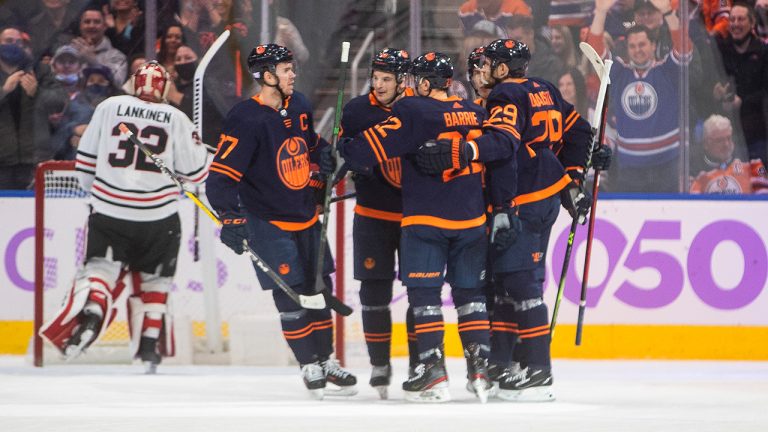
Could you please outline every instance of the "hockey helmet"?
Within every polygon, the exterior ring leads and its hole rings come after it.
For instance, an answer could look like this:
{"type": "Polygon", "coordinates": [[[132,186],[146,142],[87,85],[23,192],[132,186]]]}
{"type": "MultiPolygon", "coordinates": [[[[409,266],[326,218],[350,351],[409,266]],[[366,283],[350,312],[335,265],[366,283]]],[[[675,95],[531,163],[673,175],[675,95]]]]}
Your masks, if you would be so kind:
{"type": "Polygon", "coordinates": [[[386,72],[395,74],[398,78],[409,71],[411,63],[409,53],[405,50],[389,48],[384,48],[375,54],[371,64],[372,70],[386,72]]]}
{"type": "Polygon", "coordinates": [[[423,78],[428,80],[433,88],[440,89],[446,89],[450,86],[450,82],[453,75],[454,69],[449,56],[439,52],[428,52],[416,58],[412,63],[411,72],[418,80],[423,78]]]}
{"type": "Polygon", "coordinates": [[[285,62],[291,62],[294,60],[292,51],[286,47],[275,44],[265,44],[254,47],[247,59],[248,67],[254,79],[258,80],[263,79],[263,72],[268,71],[274,73],[277,64],[285,62]]]}
{"type": "Polygon", "coordinates": [[[170,87],[169,84],[170,79],[169,75],[163,66],[156,61],[152,60],[141,65],[131,77],[132,88],[136,97],[145,101],[158,103],[165,101],[168,92],[170,87]]]}
{"type": "Polygon", "coordinates": [[[484,49],[484,54],[491,62],[491,69],[494,70],[499,64],[507,64],[510,70],[509,75],[521,77],[524,76],[531,56],[528,46],[524,43],[513,39],[498,39],[487,45],[484,49]]]}
{"type": "Polygon", "coordinates": [[[485,47],[481,46],[474,49],[469,55],[467,59],[467,80],[471,81],[474,70],[482,68],[483,64],[484,54],[485,47]]]}

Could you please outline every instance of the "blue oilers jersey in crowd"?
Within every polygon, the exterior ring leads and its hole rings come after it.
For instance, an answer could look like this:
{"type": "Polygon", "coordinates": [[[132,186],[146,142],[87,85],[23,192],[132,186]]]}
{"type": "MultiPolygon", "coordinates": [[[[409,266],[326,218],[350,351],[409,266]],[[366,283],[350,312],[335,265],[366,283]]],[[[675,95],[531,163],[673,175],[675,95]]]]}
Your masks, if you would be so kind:
{"type": "MultiPolygon", "coordinates": [[[[364,216],[399,222],[402,217],[401,172],[401,158],[393,158],[387,160],[374,169],[370,175],[363,174],[355,176],[356,205],[355,212],[364,216]]],[[[354,137],[366,129],[386,120],[391,114],[391,108],[382,105],[375,99],[373,93],[353,98],[344,108],[341,123],[343,137],[354,137]]]]}
{"type": "Polygon", "coordinates": [[[642,74],[639,73],[618,59],[614,62],[610,72],[611,86],[609,101],[609,117],[615,118],[617,161],[621,166],[649,166],[662,164],[670,161],[679,156],[679,130],[680,64],[674,54],[670,54],[642,74]]]}
{"type": "Polygon", "coordinates": [[[365,130],[343,148],[343,156],[354,166],[372,167],[394,157],[401,157],[402,165],[403,226],[416,225],[428,225],[448,229],[464,229],[482,225],[485,221],[485,211],[482,189],[483,164],[475,162],[462,171],[446,170],[442,175],[432,176],[421,173],[416,166],[413,156],[425,141],[433,139],[473,138],[479,134],[482,123],[486,117],[485,109],[471,102],[454,97],[441,100],[427,97],[408,97],[394,103],[391,115],[387,120],[365,130]]]}
{"type": "Polygon", "coordinates": [[[517,205],[541,200],[557,193],[571,181],[565,170],[581,170],[585,166],[591,142],[591,129],[589,123],[579,116],[571,104],[564,101],[557,88],[547,81],[536,78],[524,78],[496,85],[489,95],[486,107],[490,118],[484,123],[482,136],[476,139],[480,159],[487,162],[487,184],[492,206],[501,206],[512,202],[517,205]],[[513,146],[507,158],[499,149],[501,144],[513,146]]]}
{"type": "Polygon", "coordinates": [[[273,223],[284,230],[293,231],[307,228],[317,220],[317,208],[310,186],[310,163],[315,160],[314,150],[329,144],[315,133],[311,108],[306,98],[297,91],[284,103],[287,116],[283,117],[279,111],[262,103],[258,96],[242,101],[233,107],[226,117],[215,157],[211,165],[207,183],[207,196],[214,209],[219,212],[237,211],[241,204],[250,214],[273,223]]]}

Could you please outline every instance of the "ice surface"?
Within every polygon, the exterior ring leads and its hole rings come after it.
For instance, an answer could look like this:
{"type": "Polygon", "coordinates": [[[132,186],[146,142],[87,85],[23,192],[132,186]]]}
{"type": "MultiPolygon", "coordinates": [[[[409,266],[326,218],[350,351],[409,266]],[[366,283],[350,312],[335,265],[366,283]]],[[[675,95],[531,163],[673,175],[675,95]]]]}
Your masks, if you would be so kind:
{"type": "Polygon", "coordinates": [[[158,376],[144,376],[140,365],[81,366],[63,365],[36,369],[25,363],[22,357],[0,357],[0,432],[42,431],[113,432],[171,431],[228,431],[390,431],[491,432],[514,431],[609,431],[613,432],[652,431],[768,431],[768,362],[555,361],[554,370],[556,403],[518,404],[494,400],[483,406],[465,390],[464,360],[449,358],[452,402],[440,405],[416,405],[403,402],[400,387],[406,368],[404,360],[396,359],[394,383],[390,389],[391,400],[380,401],[375,391],[367,385],[369,368],[352,369],[358,375],[360,394],[350,398],[327,398],[322,401],[309,400],[296,368],[212,366],[160,366],[158,376]]]}

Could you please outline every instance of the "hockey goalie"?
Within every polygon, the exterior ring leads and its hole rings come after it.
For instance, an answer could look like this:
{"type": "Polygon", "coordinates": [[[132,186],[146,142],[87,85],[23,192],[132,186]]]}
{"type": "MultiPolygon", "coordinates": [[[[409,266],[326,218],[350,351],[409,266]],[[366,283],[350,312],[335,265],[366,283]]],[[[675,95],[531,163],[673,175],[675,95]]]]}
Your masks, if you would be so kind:
{"type": "Polygon", "coordinates": [[[131,78],[134,96],[124,95],[111,97],[98,105],[77,149],[76,172],[81,187],[91,193],[92,212],[89,217],[85,264],[77,272],[74,283],[64,300],[62,308],[40,331],[41,336],[50,342],[67,358],[74,358],[87,349],[106,329],[116,316],[115,304],[125,287],[124,278],[130,277],[133,289],[128,301],[130,352],[144,363],[147,373],[154,373],[163,356],[173,356],[172,320],[169,311],[169,293],[176,266],[181,234],[178,204],[180,192],[175,184],[120,132],[119,125],[124,124],[174,171],[187,182],[194,184],[203,182],[207,174],[208,153],[195,132],[193,124],[185,114],[165,102],[170,82],[168,73],[155,61],[143,64],[131,78]]]}

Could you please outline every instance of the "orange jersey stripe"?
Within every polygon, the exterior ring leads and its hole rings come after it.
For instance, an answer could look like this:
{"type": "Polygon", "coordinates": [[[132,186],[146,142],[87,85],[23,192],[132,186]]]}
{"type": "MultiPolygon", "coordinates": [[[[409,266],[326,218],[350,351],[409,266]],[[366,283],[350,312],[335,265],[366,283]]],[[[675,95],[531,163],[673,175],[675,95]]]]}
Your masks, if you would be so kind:
{"type": "Polygon", "coordinates": [[[364,132],[363,130],[363,135],[366,140],[369,144],[373,151],[378,163],[382,163],[383,161],[382,157],[379,151],[375,142],[371,136],[373,132],[369,132],[369,130],[365,130],[364,132]]]}
{"type": "Polygon", "coordinates": [[[268,221],[279,228],[284,231],[301,231],[306,229],[310,227],[316,223],[318,219],[318,213],[316,212],[313,218],[308,221],[304,222],[298,222],[276,221],[268,221]]]}
{"type": "Polygon", "coordinates": [[[243,174],[236,170],[226,165],[216,162],[212,162],[210,167],[215,167],[226,171],[240,178],[244,175],[243,174]]]}
{"type": "Polygon", "coordinates": [[[469,321],[457,324],[459,328],[461,328],[465,326],[474,325],[479,325],[481,324],[486,325],[490,325],[490,322],[487,320],[476,320],[472,321],[469,321]]]}
{"type": "Polygon", "coordinates": [[[566,173],[560,180],[546,188],[533,192],[516,196],[513,201],[514,201],[516,205],[520,205],[543,200],[557,193],[573,180],[566,173]]]}
{"type": "Polygon", "coordinates": [[[550,333],[548,329],[546,330],[535,333],[527,334],[519,334],[519,338],[521,339],[532,338],[546,335],[550,333]]]}
{"type": "Polygon", "coordinates": [[[466,220],[450,220],[431,216],[421,215],[404,217],[400,226],[405,227],[411,225],[426,225],[446,229],[465,229],[472,228],[483,225],[486,220],[486,215],[484,214],[474,219],[466,220]]]}
{"type": "Polygon", "coordinates": [[[540,326],[526,329],[520,329],[520,333],[522,334],[536,332],[549,328],[549,325],[544,325],[540,326]]]}
{"type": "Polygon", "coordinates": [[[240,178],[232,174],[227,171],[222,170],[215,167],[210,167],[210,171],[216,172],[224,175],[238,182],[240,181],[240,178]]]}
{"type": "Polygon", "coordinates": [[[355,205],[354,212],[359,215],[376,219],[384,220],[394,222],[401,222],[402,218],[402,213],[398,213],[379,210],[369,208],[358,205],[355,205]]]}

